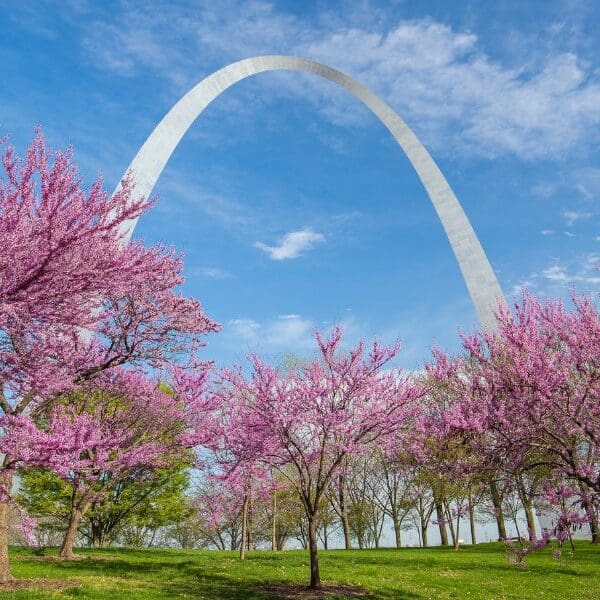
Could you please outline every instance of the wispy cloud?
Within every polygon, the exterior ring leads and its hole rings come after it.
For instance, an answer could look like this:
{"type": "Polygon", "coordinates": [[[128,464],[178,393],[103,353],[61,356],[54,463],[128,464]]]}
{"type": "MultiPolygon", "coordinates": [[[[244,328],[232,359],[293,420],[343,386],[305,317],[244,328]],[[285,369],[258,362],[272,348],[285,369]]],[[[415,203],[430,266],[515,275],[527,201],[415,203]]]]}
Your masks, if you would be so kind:
{"type": "Polygon", "coordinates": [[[580,212],[571,210],[569,211],[564,211],[563,215],[566,225],[570,227],[578,221],[587,219],[593,215],[589,212],[580,212]]]}
{"type": "Polygon", "coordinates": [[[285,347],[298,348],[312,347],[313,343],[313,334],[314,326],[312,322],[297,315],[282,315],[267,326],[264,339],[265,343],[271,346],[275,346],[280,345],[285,347]]]}
{"type": "Polygon", "coordinates": [[[326,332],[330,331],[334,324],[342,326],[344,333],[344,345],[349,347],[362,338],[379,337],[368,331],[364,323],[359,322],[349,311],[342,318],[334,322],[325,321],[319,322],[313,318],[293,313],[280,315],[260,321],[252,318],[240,318],[232,319],[226,322],[220,335],[226,344],[237,349],[252,350],[263,353],[291,353],[305,355],[312,353],[316,348],[314,334],[317,329],[326,332]]]}
{"type": "Polygon", "coordinates": [[[305,351],[314,345],[313,333],[315,326],[313,321],[296,314],[282,315],[276,318],[260,323],[254,319],[242,318],[230,320],[223,328],[223,335],[231,340],[234,344],[260,348],[263,351],[305,351]]]}
{"type": "Polygon", "coordinates": [[[556,190],[556,184],[544,182],[545,183],[539,183],[534,185],[531,189],[531,193],[535,196],[542,198],[548,198],[552,196],[556,190]]]}
{"type": "MultiPolygon", "coordinates": [[[[371,313],[359,316],[349,309],[345,310],[338,320],[320,321],[304,315],[292,313],[264,319],[242,317],[226,321],[219,336],[220,343],[237,352],[237,359],[241,361],[248,351],[270,356],[272,360],[287,354],[293,354],[301,358],[312,355],[316,350],[314,335],[316,329],[328,333],[335,324],[341,326],[344,332],[344,348],[350,348],[360,340],[370,341],[377,339],[386,344],[392,344],[402,339],[402,350],[395,364],[409,370],[421,368],[423,357],[429,357],[429,347],[433,343],[449,349],[459,346],[456,326],[464,317],[465,307],[470,308],[468,297],[457,303],[452,302],[433,312],[430,306],[403,311],[392,320],[373,320],[371,313]]],[[[462,321],[462,329],[469,330],[475,326],[475,314],[471,313],[474,320],[462,321]]]]}
{"type": "Polygon", "coordinates": [[[542,271],[542,274],[545,279],[552,281],[566,282],[571,280],[564,266],[556,265],[547,268],[542,271]]]}
{"type": "MultiPolygon", "coordinates": [[[[559,157],[568,149],[590,143],[590,132],[600,121],[600,80],[571,52],[551,52],[536,70],[525,64],[520,68],[507,66],[485,54],[475,33],[458,32],[447,26],[429,19],[414,21],[403,21],[387,32],[370,29],[350,28],[326,35],[302,46],[304,53],[339,67],[367,83],[386,98],[431,145],[442,150],[447,146],[490,156],[510,153],[528,159],[546,156],[559,157]]],[[[336,114],[341,122],[348,111],[338,110],[336,114]]]]}
{"type": "Polygon", "coordinates": [[[588,202],[597,198],[600,196],[600,168],[588,167],[587,168],[577,169],[572,174],[575,184],[575,188],[584,201],[588,202]]]}
{"type": "Polygon", "coordinates": [[[200,268],[192,270],[192,274],[198,274],[204,277],[220,280],[232,278],[232,273],[224,269],[217,267],[200,267],[200,268]]]}
{"type": "Polygon", "coordinates": [[[325,237],[323,234],[316,232],[309,228],[306,228],[301,230],[292,232],[286,234],[277,245],[272,246],[258,241],[253,244],[255,247],[267,253],[272,260],[283,260],[297,258],[305,252],[311,249],[317,244],[325,241],[325,237]]]}
{"type": "Polygon", "coordinates": [[[225,336],[229,335],[242,341],[248,343],[255,343],[257,339],[257,334],[260,327],[259,323],[252,319],[241,318],[231,320],[223,327],[223,333],[225,336]]]}
{"type": "Polygon", "coordinates": [[[550,282],[571,286],[579,283],[594,289],[600,286],[600,272],[597,271],[600,264],[600,254],[590,253],[566,264],[558,262],[542,270],[541,277],[550,282]]]}
{"type": "Polygon", "coordinates": [[[512,298],[519,298],[526,292],[532,292],[535,290],[536,286],[535,282],[533,278],[529,279],[524,279],[513,285],[508,295],[512,298]]]}
{"type": "MultiPolygon", "coordinates": [[[[547,157],[558,158],[575,148],[581,151],[597,142],[600,119],[600,80],[598,72],[575,53],[575,47],[558,43],[532,61],[524,58],[522,64],[508,64],[487,54],[475,31],[458,31],[433,19],[403,20],[373,17],[368,11],[354,11],[351,18],[334,20],[322,11],[316,19],[302,18],[283,11],[274,3],[261,1],[241,2],[225,1],[193,8],[166,4],[161,11],[150,10],[144,3],[126,4],[122,13],[108,21],[99,20],[89,27],[82,42],[90,58],[98,67],[129,76],[149,70],[175,83],[181,89],[194,83],[208,71],[237,59],[263,53],[286,53],[303,55],[335,66],[368,85],[385,98],[438,153],[458,150],[491,156],[513,154],[528,160],[547,157]]],[[[270,78],[271,94],[307,94],[306,85],[312,86],[308,97],[338,125],[366,121],[366,111],[357,111],[355,102],[342,93],[313,79],[282,76],[275,86],[270,78]]],[[[532,52],[538,40],[530,39],[532,52]]],[[[528,56],[526,47],[520,56],[528,56]]]]}
{"type": "Polygon", "coordinates": [[[600,265],[600,254],[592,252],[566,260],[555,259],[551,264],[539,270],[533,272],[513,285],[510,294],[513,298],[521,296],[524,290],[528,290],[542,296],[561,296],[568,295],[573,289],[578,293],[595,293],[600,291],[600,273],[598,269],[600,265]]]}
{"type": "Polygon", "coordinates": [[[255,220],[255,215],[239,202],[228,195],[215,192],[203,186],[188,182],[186,177],[177,177],[177,173],[171,172],[170,176],[165,178],[162,187],[168,198],[157,203],[157,209],[169,212],[184,212],[189,216],[200,213],[213,220],[226,228],[236,227],[241,228],[246,227],[255,220]]]}

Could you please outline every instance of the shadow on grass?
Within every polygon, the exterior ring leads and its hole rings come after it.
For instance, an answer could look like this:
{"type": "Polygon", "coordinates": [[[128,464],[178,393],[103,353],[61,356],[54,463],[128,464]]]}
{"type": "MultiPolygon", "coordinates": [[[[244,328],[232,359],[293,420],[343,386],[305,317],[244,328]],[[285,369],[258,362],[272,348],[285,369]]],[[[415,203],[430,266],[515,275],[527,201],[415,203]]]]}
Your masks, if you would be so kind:
{"type": "Polygon", "coordinates": [[[204,568],[194,560],[174,561],[154,561],[145,563],[141,561],[114,559],[94,560],[93,558],[73,561],[55,562],[53,566],[57,573],[62,571],[65,575],[79,578],[105,576],[127,579],[142,577],[159,584],[161,579],[168,576],[187,577],[194,576],[204,568]]]}
{"type": "MultiPolygon", "coordinates": [[[[218,600],[281,600],[282,596],[275,591],[271,592],[265,591],[269,588],[294,589],[295,593],[293,597],[298,599],[315,597],[307,586],[294,585],[287,581],[279,581],[243,582],[234,582],[228,577],[215,574],[203,574],[197,582],[189,581],[162,585],[161,590],[167,599],[180,597],[191,598],[208,598],[218,600]],[[301,593],[304,588],[306,595],[301,593]]],[[[367,600],[417,600],[424,597],[411,592],[396,589],[392,590],[380,590],[374,592],[365,590],[365,595],[361,597],[367,600]]],[[[337,595],[327,595],[327,600],[340,600],[349,598],[346,594],[337,595]]]]}
{"type": "MultiPolygon", "coordinates": [[[[87,578],[100,577],[118,578],[123,580],[143,578],[152,584],[153,591],[160,592],[161,597],[170,598],[198,598],[220,600],[273,600],[281,597],[265,591],[270,587],[304,587],[296,581],[278,579],[269,574],[261,574],[260,569],[253,573],[229,573],[221,574],[213,572],[214,566],[201,564],[193,560],[174,561],[160,560],[146,562],[131,560],[135,557],[130,555],[130,560],[110,559],[99,560],[89,559],[53,563],[56,576],[75,577],[80,584],[85,587],[87,578]]],[[[399,589],[380,589],[376,591],[366,590],[365,600],[416,600],[423,596],[399,589]]],[[[255,565],[259,567],[261,563],[271,563],[280,560],[279,556],[262,554],[250,557],[245,566],[255,565]]],[[[329,595],[326,600],[348,598],[344,595],[329,595]]],[[[347,585],[347,582],[327,580],[327,584],[347,585]]],[[[64,590],[69,595],[79,596],[79,590],[72,590],[64,590]]],[[[299,599],[304,596],[296,595],[299,599]]]]}

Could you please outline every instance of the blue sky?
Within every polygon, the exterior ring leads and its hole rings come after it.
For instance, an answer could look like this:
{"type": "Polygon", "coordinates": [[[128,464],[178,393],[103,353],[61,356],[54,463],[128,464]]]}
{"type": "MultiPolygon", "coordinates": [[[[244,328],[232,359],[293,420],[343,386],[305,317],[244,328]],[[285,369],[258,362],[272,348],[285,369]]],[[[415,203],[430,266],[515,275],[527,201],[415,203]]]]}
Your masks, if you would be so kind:
{"type": "MultiPolygon", "coordinates": [[[[600,63],[600,8],[596,1],[433,2],[103,2],[41,1],[0,5],[0,128],[22,152],[39,122],[53,147],[73,146],[86,182],[101,174],[111,190],[147,136],[176,101],[199,80],[232,61],[259,54],[295,54],[322,61],[366,84],[394,107],[427,146],[456,193],[479,236],[507,296],[518,297],[524,285],[539,295],[566,295],[570,289],[595,294],[600,290],[600,276],[593,267],[600,262],[600,63]]],[[[224,330],[208,340],[205,356],[223,363],[239,360],[252,349],[278,360],[284,353],[310,353],[312,329],[343,323],[351,339],[377,337],[404,340],[403,365],[417,369],[433,342],[456,349],[457,328],[472,329],[476,318],[459,271],[436,214],[411,165],[380,123],[351,97],[328,82],[295,73],[269,73],[236,84],[207,109],[182,141],[155,189],[160,202],[139,224],[134,234],[151,243],[162,241],[185,252],[187,293],[198,297],[224,330]]]]}

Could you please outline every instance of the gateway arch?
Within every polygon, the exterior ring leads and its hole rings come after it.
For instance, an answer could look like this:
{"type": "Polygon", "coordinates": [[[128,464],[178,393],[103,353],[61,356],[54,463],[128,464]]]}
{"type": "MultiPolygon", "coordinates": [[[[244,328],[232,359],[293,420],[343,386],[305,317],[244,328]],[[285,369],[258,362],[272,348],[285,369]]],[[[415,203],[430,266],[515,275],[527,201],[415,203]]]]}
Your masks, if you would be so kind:
{"type": "MultiPolygon", "coordinates": [[[[205,78],[188,92],[174,105],[149,136],[127,169],[134,179],[133,197],[149,197],[160,175],[174,150],[189,128],[209,104],[228,88],[245,78],[267,71],[288,70],[312,73],[335,83],[347,90],[375,114],[391,133],[410,161],[426,190],[441,221],[461,271],[482,326],[487,329],[496,330],[495,312],[500,304],[506,304],[500,286],[478,238],[458,200],[434,160],[412,131],[390,106],[364,86],[341,72],[328,66],[301,57],[273,55],[249,58],[230,64],[205,78]]],[[[124,224],[126,243],[130,238],[137,220],[124,224]]]]}

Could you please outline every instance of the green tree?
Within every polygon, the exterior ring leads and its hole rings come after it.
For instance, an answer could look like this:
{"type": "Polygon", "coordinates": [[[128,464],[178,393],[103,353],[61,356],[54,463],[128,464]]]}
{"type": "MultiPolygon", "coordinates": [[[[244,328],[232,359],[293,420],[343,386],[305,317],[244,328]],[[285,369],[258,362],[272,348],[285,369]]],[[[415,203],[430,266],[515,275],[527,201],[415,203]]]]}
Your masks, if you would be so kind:
{"type": "MultiPolygon", "coordinates": [[[[187,491],[189,486],[191,457],[187,456],[168,469],[157,469],[142,479],[132,478],[119,480],[109,489],[109,493],[92,503],[79,528],[80,535],[92,546],[100,547],[118,540],[129,546],[152,545],[160,528],[170,526],[186,516],[188,510],[187,491]]],[[[38,520],[40,530],[47,538],[50,533],[64,532],[68,526],[72,491],[71,485],[48,471],[41,469],[30,469],[22,474],[17,500],[28,512],[38,520]]]]}

